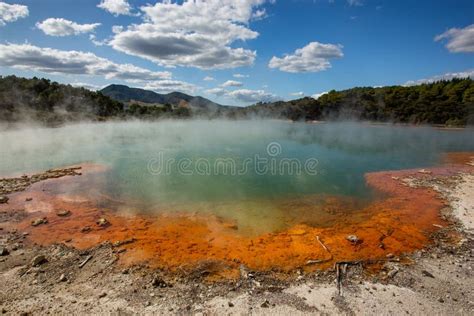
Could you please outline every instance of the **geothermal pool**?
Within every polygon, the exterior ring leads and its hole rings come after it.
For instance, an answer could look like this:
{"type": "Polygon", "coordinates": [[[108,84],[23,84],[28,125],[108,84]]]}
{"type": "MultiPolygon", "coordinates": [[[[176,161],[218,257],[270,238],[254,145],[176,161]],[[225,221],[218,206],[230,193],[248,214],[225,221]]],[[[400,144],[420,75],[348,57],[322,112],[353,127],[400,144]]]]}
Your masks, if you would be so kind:
{"type": "Polygon", "coordinates": [[[284,229],[300,223],[322,227],[330,225],[339,215],[333,209],[344,209],[348,213],[359,209],[378,196],[366,185],[365,174],[374,171],[424,168],[438,164],[444,153],[454,151],[474,151],[473,130],[443,130],[426,127],[375,125],[360,123],[330,123],[312,124],[275,121],[222,121],[192,120],[186,121],[95,123],[69,125],[59,128],[26,128],[0,132],[0,175],[29,173],[64,166],[87,163],[104,165],[107,170],[80,183],[62,184],[58,193],[94,198],[101,208],[107,202],[99,198],[105,196],[119,203],[113,206],[122,212],[151,214],[177,212],[211,213],[229,220],[236,221],[242,233],[256,234],[284,229]]]}
{"type": "Polygon", "coordinates": [[[7,177],[38,173],[47,169],[79,165],[81,174],[39,181],[23,191],[10,194],[8,203],[0,205],[1,215],[14,221],[0,222],[2,228],[28,233],[26,240],[42,245],[61,243],[80,249],[87,249],[108,241],[116,249],[121,263],[126,265],[143,264],[176,272],[203,270],[221,277],[238,277],[241,264],[255,270],[287,272],[297,268],[312,270],[331,267],[335,262],[351,260],[376,261],[403,255],[424,247],[431,242],[432,233],[450,224],[439,215],[446,203],[434,189],[428,186],[410,186],[406,182],[440,179],[463,172],[473,172],[474,167],[465,163],[474,157],[473,130],[444,130],[426,127],[375,125],[360,123],[328,123],[312,124],[277,121],[190,121],[92,123],[70,125],[59,128],[27,128],[0,131],[0,174],[7,177]],[[31,225],[40,218],[47,218],[47,224],[31,225]],[[350,242],[349,235],[357,236],[357,242],[350,242]],[[69,216],[58,215],[66,209],[69,216]]]}

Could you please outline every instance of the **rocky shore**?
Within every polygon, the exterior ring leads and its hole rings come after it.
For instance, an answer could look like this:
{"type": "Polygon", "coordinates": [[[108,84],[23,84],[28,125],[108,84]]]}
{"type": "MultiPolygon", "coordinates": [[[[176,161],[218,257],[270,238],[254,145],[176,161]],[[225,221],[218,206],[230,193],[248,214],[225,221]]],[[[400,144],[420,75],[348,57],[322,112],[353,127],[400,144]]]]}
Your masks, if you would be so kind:
{"type": "MultiPolygon", "coordinates": [[[[0,310],[6,314],[115,314],[195,314],[210,315],[233,314],[282,314],[301,315],[310,314],[379,315],[400,314],[469,315],[474,308],[474,241],[473,230],[474,204],[474,175],[469,172],[451,174],[440,177],[428,170],[419,171],[424,177],[416,178],[390,175],[408,187],[432,187],[447,201],[441,215],[449,224],[436,231],[429,246],[405,256],[394,256],[383,262],[370,264],[363,261],[340,262],[332,268],[310,272],[295,268],[283,278],[271,272],[253,271],[242,265],[238,279],[209,281],[208,276],[213,267],[214,262],[203,262],[201,267],[190,273],[186,271],[171,274],[159,269],[152,269],[143,265],[124,266],[118,263],[124,245],[104,242],[90,249],[79,250],[64,243],[42,246],[30,242],[28,232],[13,228],[10,224],[21,221],[21,213],[5,212],[0,213],[0,310]]],[[[49,171],[39,176],[0,181],[4,205],[8,203],[9,193],[25,189],[38,179],[78,174],[78,169],[63,169],[63,171],[49,171]]],[[[133,244],[135,240],[128,240],[126,244],[133,244]]]]}
{"type": "Polygon", "coordinates": [[[6,203],[7,199],[6,195],[11,193],[25,190],[33,184],[44,180],[58,178],[68,176],[72,176],[81,175],[81,166],[66,168],[58,169],[51,169],[41,173],[30,175],[24,175],[20,177],[2,178],[0,180],[0,203],[6,203]]]}

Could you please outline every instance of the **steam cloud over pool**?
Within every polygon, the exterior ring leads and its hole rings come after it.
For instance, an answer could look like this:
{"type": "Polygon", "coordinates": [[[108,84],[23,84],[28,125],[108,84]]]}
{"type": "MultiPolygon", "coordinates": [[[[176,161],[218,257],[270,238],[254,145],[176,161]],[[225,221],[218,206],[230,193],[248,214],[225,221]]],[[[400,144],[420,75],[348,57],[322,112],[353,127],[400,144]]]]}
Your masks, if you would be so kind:
{"type": "Polygon", "coordinates": [[[300,222],[323,227],[334,218],[319,210],[328,207],[328,197],[336,197],[348,212],[372,198],[372,191],[366,186],[364,175],[373,171],[428,167],[439,162],[442,153],[450,151],[474,151],[474,139],[470,130],[452,131],[424,127],[382,126],[354,123],[307,124],[276,121],[191,121],[96,123],[71,125],[53,129],[24,129],[3,131],[0,135],[0,174],[5,175],[43,170],[50,168],[90,162],[105,165],[108,171],[88,180],[87,184],[62,185],[60,193],[93,197],[104,195],[120,202],[120,210],[130,213],[191,212],[210,212],[224,218],[237,221],[240,229],[253,234],[281,229],[300,222]]]}

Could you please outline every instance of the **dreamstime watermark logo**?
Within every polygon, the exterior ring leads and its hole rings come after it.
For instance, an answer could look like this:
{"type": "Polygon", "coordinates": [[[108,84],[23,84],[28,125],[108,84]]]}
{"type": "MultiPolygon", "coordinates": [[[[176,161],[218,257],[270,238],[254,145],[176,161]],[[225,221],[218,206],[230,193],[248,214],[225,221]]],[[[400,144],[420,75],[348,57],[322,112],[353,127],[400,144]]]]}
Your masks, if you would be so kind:
{"type": "Polygon", "coordinates": [[[302,159],[284,157],[281,144],[277,142],[271,142],[266,147],[266,151],[264,155],[256,154],[251,157],[241,157],[237,159],[229,157],[206,158],[202,157],[196,158],[166,158],[163,152],[159,152],[156,156],[148,160],[147,169],[150,174],[155,175],[169,175],[177,173],[181,175],[190,176],[194,175],[205,176],[219,175],[230,176],[244,176],[252,173],[258,175],[273,175],[278,176],[291,175],[300,175],[304,174],[313,176],[318,174],[318,169],[319,161],[315,158],[302,159]]]}
{"type": "Polygon", "coordinates": [[[282,148],[280,144],[276,142],[272,142],[267,145],[267,154],[272,157],[275,157],[281,154],[282,152],[282,148]]]}

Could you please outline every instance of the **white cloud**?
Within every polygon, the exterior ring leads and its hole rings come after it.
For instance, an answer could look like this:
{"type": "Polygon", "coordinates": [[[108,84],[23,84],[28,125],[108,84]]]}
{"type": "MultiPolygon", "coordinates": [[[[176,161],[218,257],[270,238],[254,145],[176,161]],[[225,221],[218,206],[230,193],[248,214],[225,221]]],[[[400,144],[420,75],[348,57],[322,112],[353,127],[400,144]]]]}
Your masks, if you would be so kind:
{"type": "Polygon", "coordinates": [[[85,24],[79,24],[72,21],[61,18],[49,18],[41,22],[36,23],[36,27],[41,30],[46,34],[52,36],[64,36],[77,35],[85,33],[94,32],[95,28],[101,25],[101,23],[85,24]]]}
{"type": "Polygon", "coordinates": [[[71,86],[76,87],[80,87],[93,91],[97,91],[102,89],[104,87],[88,83],[80,82],[73,82],[75,83],[70,83],[71,86]]]}
{"type": "Polygon", "coordinates": [[[435,37],[435,41],[447,40],[446,48],[451,52],[454,53],[461,53],[459,52],[468,53],[474,53],[474,24],[472,24],[462,29],[452,28],[445,32],[435,37]]]}
{"type": "Polygon", "coordinates": [[[208,94],[212,94],[218,96],[222,96],[228,98],[233,99],[237,101],[249,104],[253,103],[262,102],[272,102],[277,101],[282,99],[277,96],[264,90],[259,90],[241,89],[237,90],[229,91],[220,87],[215,88],[206,90],[204,91],[208,94]]]}
{"type": "Polygon", "coordinates": [[[325,91],[327,92],[317,93],[311,96],[313,98],[317,100],[318,99],[323,95],[327,94],[329,92],[325,91]]]}
{"type": "Polygon", "coordinates": [[[230,80],[227,81],[221,84],[221,87],[239,87],[243,86],[243,83],[238,81],[230,80]]]}
{"type": "Polygon", "coordinates": [[[351,6],[362,6],[364,4],[362,0],[347,0],[347,3],[351,6]]]}
{"type": "Polygon", "coordinates": [[[91,34],[90,33],[89,38],[94,45],[98,46],[102,46],[107,44],[108,43],[107,39],[102,40],[98,40],[96,36],[94,35],[96,34],[91,34]]]}
{"type": "Polygon", "coordinates": [[[216,79],[210,76],[207,76],[202,79],[205,81],[213,81],[216,79]]]}
{"type": "Polygon", "coordinates": [[[103,9],[116,16],[121,15],[133,15],[132,10],[132,8],[129,3],[125,0],[102,0],[99,5],[96,6],[102,9],[103,9]]]}
{"type": "Polygon", "coordinates": [[[159,80],[157,81],[152,81],[147,83],[144,87],[144,89],[151,90],[161,93],[167,93],[177,91],[188,93],[193,93],[199,88],[192,84],[186,82],[175,80],[159,80]]]}
{"type": "Polygon", "coordinates": [[[296,50],[293,54],[280,58],[273,56],[269,63],[269,68],[276,68],[282,71],[293,73],[310,72],[316,72],[323,71],[331,67],[330,59],[343,57],[342,46],[340,45],[328,44],[324,44],[317,42],[312,42],[302,48],[296,50]]]}
{"type": "Polygon", "coordinates": [[[437,75],[430,78],[415,80],[408,81],[404,84],[405,86],[418,85],[426,83],[430,83],[442,80],[450,80],[454,78],[470,78],[474,79],[474,69],[472,69],[461,72],[446,73],[441,75],[437,75]]]}
{"type": "Polygon", "coordinates": [[[29,15],[29,11],[27,6],[23,5],[13,4],[8,4],[4,2],[0,2],[0,26],[2,26],[6,25],[6,23],[17,21],[18,19],[27,17],[29,15]]]}
{"type": "Polygon", "coordinates": [[[292,92],[294,93],[290,93],[291,96],[298,97],[303,97],[305,96],[304,92],[292,92]]]}
{"type": "Polygon", "coordinates": [[[252,19],[255,20],[260,20],[265,18],[266,16],[267,18],[267,14],[265,9],[258,9],[260,10],[256,10],[252,15],[252,19]]]}
{"type": "Polygon", "coordinates": [[[155,72],[129,64],[118,64],[89,52],[56,50],[56,49],[39,47],[28,44],[0,44],[0,66],[5,66],[14,68],[23,69],[55,74],[88,75],[93,75],[102,76],[108,79],[119,79],[129,81],[137,80],[142,81],[149,81],[167,79],[171,78],[171,72],[155,72]]]}
{"type": "Polygon", "coordinates": [[[249,75],[245,75],[237,73],[238,74],[233,74],[233,77],[236,78],[246,78],[250,77],[249,75]]]}
{"type": "Polygon", "coordinates": [[[263,90],[259,90],[239,89],[241,90],[237,90],[231,91],[226,93],[226,95],[235,99],[239,101],[247,103],[266,102],[273,102],[279,100],[280,100],[280,98],[273,94],[267,92],[263,90]]]}
{"type": "MultiPolygon", "coordinates": [[[[85,75],[100,76],[110,80],[121,80],[143,86],[146,89],[161,92],[181,91],[188,93],[195,92],[199,87],[193,84],[182,81],[172,79],[172,75],[169,71],[157,72],[129,64],[118,64],[89,52],[59,50],[50,48],[43,48],[27,44],[0,44],[0,66],[31,70],[45,73],[71,75],[85,75]]],[[[76,86],[82,86],[91,90],[100,88],[100,87],[85,83],[78,82],[70,84],[76,86]]]]}
{"type": "Polygon", "coordinates": [[[164,66],[189,66],[204,69],[224,69],[252,65],[256,57],[257,52],[232,45],[235,41],[255,39],[259,34],[249,28],[249,24],[254,17],[257,9],[267,0],[247,0],[243,1],[223,0],[216,0],[200,1],[186,0],[182,3],[168,1],[158,2],[153,5],[147,5],[140,8],[144,14],[144,22],[140,24],[132,24],[125,30],[115,34],[110,43],[113,48],[122,52],[147,59],[164,66]]]}
{"type": "Polygon", "coordinates": [[[123,26],[118,25],[114,25],[113,27],[112,25],[112,32],[115,34],[119,33],[123,31],[123,26]]]}
{"type": "Polygon", "coordinates": [[[228,92],[225,89],[221,88],[212,88],[214,89],[209,89],[204,91],[209,94],[213,94],[217,96],[222,96],[226,94],[228,92]]]}

